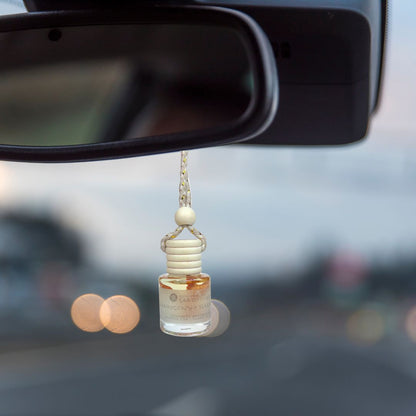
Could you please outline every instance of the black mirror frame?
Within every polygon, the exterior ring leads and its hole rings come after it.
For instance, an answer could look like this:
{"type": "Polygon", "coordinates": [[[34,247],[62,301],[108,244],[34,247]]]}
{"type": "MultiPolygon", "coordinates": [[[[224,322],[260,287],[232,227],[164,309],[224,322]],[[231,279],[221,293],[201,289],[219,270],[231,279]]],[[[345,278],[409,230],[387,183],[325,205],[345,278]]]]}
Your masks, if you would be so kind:
{"type": "Polygon", "coordinates": [[[158,7],[154,6],[122,10],[95,10],[40,12],[0,17],[0,32],[5,32],[39,28],[109,24],[160,23],[170,23],[223,24],[231,26],[239,30],[251,53],[250,59],[255,77],[255,92],[248,109],[240,119],[223,127],[195,131],[193,132],[149,137],[116,142],[56,147],[41,147],[0,145],[0,159],[12,161],[43,162],[68,162],[102,160],[147,155],[228,144],[248,140],[260,134],[269,126],[276,112],[278,100],[278,82],[276,66],[270,44],[262,30],[253,19],[241,12],[225,8],[205,6],[178,6],[158,7]]]}

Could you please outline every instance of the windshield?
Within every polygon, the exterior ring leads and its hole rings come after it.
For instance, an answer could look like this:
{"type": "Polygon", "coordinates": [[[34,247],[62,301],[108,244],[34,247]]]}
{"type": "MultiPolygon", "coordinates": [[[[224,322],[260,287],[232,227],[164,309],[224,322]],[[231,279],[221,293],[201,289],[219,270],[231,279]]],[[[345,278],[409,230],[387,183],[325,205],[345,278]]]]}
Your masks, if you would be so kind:
{"type": "Polygon", "coordinates": [[[413,76],[416,60],[413,52],[416,30],[413,20],[416,4],[411,0],[391,2],[389,42],[381,109],[373,120],[368,138],[359,144],[332,148],[285,148],[230,146],[189,152],[189,167],[197,228],[205,234],[209,245],[203,256],[203,270],[212,277],[212,297],[225,303],[232,314],[229,328],[221,337],[183,339],[163,335],[159,329],[157,277],[166,271],[165,256],[159,249],[161,237],[175,228],[174,216],[178,203],[179,153],[104,162],[49,165],[0,162],[0,415],[254,415],[415,415],[416,334],[416,126],[414,114],[416,99],[413,76]],[[86,332],[74,325],[71,309],[76,298],[93,293],[98,301],[118,295],[125,297],[136,314],[122,332],[95,327],[96,332],[86,332]]]}

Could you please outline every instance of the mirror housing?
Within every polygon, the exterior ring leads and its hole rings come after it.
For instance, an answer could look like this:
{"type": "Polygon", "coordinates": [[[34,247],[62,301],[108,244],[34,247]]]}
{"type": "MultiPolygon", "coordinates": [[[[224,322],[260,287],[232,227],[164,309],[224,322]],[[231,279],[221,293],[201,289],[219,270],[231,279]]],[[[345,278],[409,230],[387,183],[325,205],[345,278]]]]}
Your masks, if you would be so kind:
{"type": "MultiPolygon", "coordinates": [[[[279,72],[279,107],[274,121],[265,132],[244,143],[250,144],[281,145],[341,145],[359,141],[366,135],[371,118],[379,106],[383,80],[388,18],[388,0],[238,0],[183,0],[189,4],[219,6],[239,10],[255,19],[267,35],[272,46],[279,72]]],[[[52,0],[25,0],[26,5],[34,10],[47,10],[59,8],[95,8],[110,4],[112,0],[61,0],[58,5],[52,0]]],[[[182,0],[165,0],[175,4],[182,0]]]]}
{"type": "MultiPolygon", "coordinates": [[[[59,36],[53,36],[67,29],[92,27],[109,28],[137,25],[147,26],[159,24],[165,26],[174,26],[189,25],[214,28],[219,27],[232,29],[236,33],[244,46],[251,68],[250,88],[251,94],[248,107],[240,117],[221,125],[189,131],[120,140],[116,138],[112,141],[85,144],[50,146],[5,145],[0,143],[0,159],[7,160],[42,162],[57,162],[94,160],[144,155],[226,144],[249,139],[263,132],[273,119],[277,106],[278,83],[275,63],[269,42],[260,28],[253,20],[240,12],[217,7],[176,6],[172,7],[143,7],[135,9],[111,10],[89,10],[46,12],[41,12],[0,17],[0,36],[10,34],[22,36],[30,36],[30,30],[40,30],[45,32],[45,42],[59,41],[59,36]]],[[[55,54],[37,54],[35,42],[30,53],[30,59],[26,65],[35,65],[46,56],[50,56],[50,60],[55,59],[55,54]]],[[[25,59],[25,48],[9,48],[18,68],[25,59]]],[[[88,49],[78,40],[81,56],[83,48],[88,49]]],[[[31,45],[30,39],[26,39],[27,45],[31,45]]],[[[74,48],[70,48],[72,55],[74,48]]]]}

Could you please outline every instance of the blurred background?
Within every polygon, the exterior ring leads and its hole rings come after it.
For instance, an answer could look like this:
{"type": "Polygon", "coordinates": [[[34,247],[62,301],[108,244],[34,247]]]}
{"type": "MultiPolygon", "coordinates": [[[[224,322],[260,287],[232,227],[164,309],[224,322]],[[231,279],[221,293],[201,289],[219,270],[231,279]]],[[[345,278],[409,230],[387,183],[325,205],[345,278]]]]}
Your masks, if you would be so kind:
{"type": "MultiPolygon", "coordinates": [[[[212,275],[212,296],[223,301],[232,312],[229,330],[219,338],[181,339],[163,335],[158,328],[157,277],[165,271],[165,258],[159,247],[161,236],[175,228],[174,215],[178,204],[179,154],[103,162],[55,165],[0,162],[0,414],[31,415],[125,415],[130,414],[177,415],[318,415],[415,415],[416,409],[416,125],[414,114],[416,95],[413,79],[416,5],[412,0],[392,0],[385,80],[381,108],[374,119],[367,139],[359,144],[333,148],[282,148],[231,146],[190,152],[190,173],[197,227],[207,236],[208,246],[203,262],[204,271],[212,275]],[[79,296],[93,292],[104,299],[118,294],[130,297],[140,309],[140,324],[126,334],[115,334],[105,329],[92,333],[80,330],[71,320],[71,305],[79,296]]],[[[22,12],[20,1],[1,1],[2,13],[22,12]]]]}

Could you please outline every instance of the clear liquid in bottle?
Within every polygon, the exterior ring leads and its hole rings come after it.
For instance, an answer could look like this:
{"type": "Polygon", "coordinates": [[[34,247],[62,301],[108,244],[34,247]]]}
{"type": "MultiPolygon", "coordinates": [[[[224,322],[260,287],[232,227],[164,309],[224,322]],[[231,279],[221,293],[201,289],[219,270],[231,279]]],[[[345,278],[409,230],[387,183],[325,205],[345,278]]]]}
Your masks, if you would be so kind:
{"type": "Polygon", "coordinates": [[[186,337],[197,336],[202,335],[208,328],[210,324],[210,313],[211,297],[210,276],[204,273],[194,275],[178,276],[170,274],[164,274],[159,277],[160,326],[162,331],[170,335],[186,337]]]}

